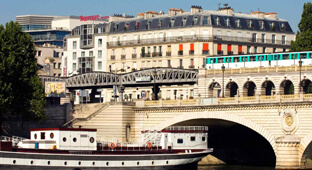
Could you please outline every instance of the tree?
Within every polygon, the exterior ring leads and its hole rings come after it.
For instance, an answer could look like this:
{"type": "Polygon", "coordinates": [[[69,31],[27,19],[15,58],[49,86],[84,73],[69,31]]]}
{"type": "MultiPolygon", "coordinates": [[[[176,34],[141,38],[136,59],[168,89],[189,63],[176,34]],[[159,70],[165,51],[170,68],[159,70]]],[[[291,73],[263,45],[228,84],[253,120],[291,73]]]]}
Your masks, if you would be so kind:
{"type": "Polygon", "coordinates": [[[310,2],[304,4],[303,9],[302,17],[300,22],[298,25],[299,31],[297,31],[296,36],[296,41],[292,41],[290,50],[293,51],[311,51],[312,49],[312,3],[310,2]]]}
{"type": "Polygon", "coordinates": [[[294,85],[292,83],[289,88],[289,94],[294,94],[294,85]]]}
{"type": "Polygon", "coordinates": [[[43,120],[45,117],[45,109],[46,103],[43,88],[43,84],[41,83],[37,74],[37,62],[35,56],[35,48],[31,38],[28,34],[23,32],[19,24],[15,22],[11,21],[4,26],[0,24],[0,105],[1,117],[0,123],[2,123],[2,118],[4,114],[21,116],[25,120],[43,120]]]}

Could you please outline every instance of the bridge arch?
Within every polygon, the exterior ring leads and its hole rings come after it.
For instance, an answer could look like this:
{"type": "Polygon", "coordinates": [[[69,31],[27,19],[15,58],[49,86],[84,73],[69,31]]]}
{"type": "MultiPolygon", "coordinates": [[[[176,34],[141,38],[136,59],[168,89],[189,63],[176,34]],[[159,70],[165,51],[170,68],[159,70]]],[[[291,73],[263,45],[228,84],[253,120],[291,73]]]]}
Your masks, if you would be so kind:
{"type": "Polygon", "coordinates": [[[311,160],[312,158],[311,159],[312,155],[312,131],[310,131],[308,135],[306,135],[302,140],[301,138],[299,153],[299,157],[300,161],[299,163],[300,167],[307,168],[312,168],[310,167],[306,167],[306,160],[307,160],[309,156],[311,160]]]}
{"type": "MultiPolygon", "coordinates": [[[[215,113],[206,111],[204,112],[197,112],[190,114],[183,114],[172,118],[168,120],[163,122],[155,128],[158,130],[161,130],[169,126],[185,121],[195,119],[216,119],[228,121],[236,123],[242,125],[251,129],[259,134],[266,139],[271,146],[273,150],[275,155],[277,155],[276,144],[274,137],[270,132],[263,127],[250,120],[234,115],[229,114],[222,112],[215,113]]],[[[311,134],[311,141],[312,139],[312,132],[311,134]]]]}

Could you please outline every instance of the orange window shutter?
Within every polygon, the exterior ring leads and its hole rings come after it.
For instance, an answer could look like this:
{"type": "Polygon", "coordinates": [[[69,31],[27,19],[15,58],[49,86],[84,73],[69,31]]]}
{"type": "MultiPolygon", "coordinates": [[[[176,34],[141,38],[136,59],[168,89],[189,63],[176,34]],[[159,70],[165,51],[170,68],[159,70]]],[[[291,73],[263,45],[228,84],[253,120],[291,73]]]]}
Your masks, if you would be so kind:
{"type": "Polygon", "coordinates": [[[221,51],[222,49],[222,48],[221,44],[218,44],[218,51],[221,51]]]}
{"type": "Polygon", "coordinates": [[[179,50],[182,51],[183,51],[183,44],[180,44],[179,46],[179,50]]]}
{"type": "Polygon", "coordinates": [[[190,44],[190,50],[193,51],[194,51],[194,44],[190,44]]]}
{"type": "Polygon", "coordinates": [[[232,45],[230,44],[228,44],[228,51],[232,51],[232,45]]]}
{"type": "Polygon", "coordinates": [[[203,51],[208,51],[209,49],[208,43],[204,43],[203,46],[203,51]]]}
{"type": "Polygon", "coordinates": [[[242,52],[242,45],[239,45],[238,48],[238,52],[242,52]]]}

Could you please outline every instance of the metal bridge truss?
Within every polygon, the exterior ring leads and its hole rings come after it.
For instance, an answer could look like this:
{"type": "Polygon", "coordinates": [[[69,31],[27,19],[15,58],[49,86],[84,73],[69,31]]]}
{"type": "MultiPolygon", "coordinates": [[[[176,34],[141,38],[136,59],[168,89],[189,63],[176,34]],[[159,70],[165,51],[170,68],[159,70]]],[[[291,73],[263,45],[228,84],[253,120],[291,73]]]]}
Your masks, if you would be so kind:
{"type": "Polygon", "coordinates": [[[67,89],[68,88],[93,87],[101,86],[102,87],[109,87],[115,85],[131,86],[140,85],[151,85],[155,83],[160,84],[171,84],[196,83],[198,76],[198,70],[183,69],[173,68],[150,68],[152,69],[147,69],[121,74],[117,74],[105,72],[95,72],[82,74],[71,77],[65,79],[67,89]],[[145,81],[147,82],[142,81],[138,82],[136,80],[137,77],[150,77],[150,81],[145,81]]]}

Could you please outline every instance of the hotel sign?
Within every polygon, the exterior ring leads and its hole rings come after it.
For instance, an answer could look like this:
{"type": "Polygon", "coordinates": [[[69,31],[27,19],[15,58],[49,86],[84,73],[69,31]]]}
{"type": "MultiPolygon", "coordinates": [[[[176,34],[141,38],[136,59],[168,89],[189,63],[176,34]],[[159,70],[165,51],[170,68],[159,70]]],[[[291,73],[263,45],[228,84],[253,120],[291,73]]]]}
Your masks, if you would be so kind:
{"type": "Polygon", "coordinates": [[[80,16],[80,21],[87,21],[102,20],[109,19],[109,16],[102,16],[98,15],[94,15],[92,16],[80,16]]]}

